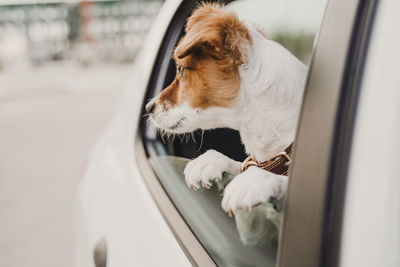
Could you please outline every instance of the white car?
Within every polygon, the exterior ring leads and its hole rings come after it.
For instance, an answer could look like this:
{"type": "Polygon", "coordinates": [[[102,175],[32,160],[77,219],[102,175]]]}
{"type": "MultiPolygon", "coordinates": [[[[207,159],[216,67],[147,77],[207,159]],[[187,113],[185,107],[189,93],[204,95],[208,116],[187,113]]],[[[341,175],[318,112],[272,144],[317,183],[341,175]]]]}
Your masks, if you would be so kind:
{"type": "Polygon", "coordinates": [[[400,181],[397,167],[400,161],[400,37],[398,30],[400,23],[400,2],[396,0],[332,0],[327,3],[319,0],[298,1],[294,0],[269,1],[241,0],[230,4],[241,17],[253,20],[265,29],[269,37],[280,42],[306,63],[311,61],[295,145],[294,161],[290,171],[290,182],[283,211],[284,219],[278,243],[243,244],[237,232],[234,219],[228,217],[220,207],[221,196],[217,188],[194,191],[185,186],[182,171],[187,158],[194,158],[211,147],[239,161],[245,157],[237,132],[225,129],[195,133],[194,140],[161,140],[154,128],[146,123],[144,107],[147,100],[164,88],[175,75],[175,68],[170,56],[183,32],[184,22],[198,2],[191,0],[172,0],[165,3],[132,70],[132,79],[107,130],[94,147],[82,176],[79,193],[80,220],[77,252],[78,266],[94,266],[94,254],[97,266],[119,267],[124,266],[262,266],[298,267],[337,266],[353,267],[400,266],[400,181]]]}

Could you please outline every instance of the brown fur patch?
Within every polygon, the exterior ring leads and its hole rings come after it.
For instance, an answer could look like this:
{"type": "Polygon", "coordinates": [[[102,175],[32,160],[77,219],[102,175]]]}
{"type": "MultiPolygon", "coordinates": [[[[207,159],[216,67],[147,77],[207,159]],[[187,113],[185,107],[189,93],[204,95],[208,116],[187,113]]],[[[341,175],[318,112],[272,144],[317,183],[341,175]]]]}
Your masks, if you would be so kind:
{"type": "Polygon", "coordinates": [[[159,102],[164,104],[167,102],[168,102],[172,105],[174,105],[178,102],[177,101],[178,96],[177,96],[179,85],[179,80],[177,79],[175,79],[168,87],[163,90],[159,98],[159,102]]]}
{"type": "Polygon", "coordinates": [[[192,107],[203,109],[214,106],[226,107],[230,105],[237,95],[240,86],[239,67],[245,60],[245,54],[242,50],[243,45],[247,45],[251,43],[250,35],[246,27],[237,17],[234,13],[225,9],[220,5],[216,4],[202,4],[199,8],[195,10],[187,22],[186,29],[186,35],[182,38],[174,52],[173,57],[177,64],[185,68],[181,76],[177,71],[175,79],[161,94],[159,99],[159,103],[168,102],[173,106],[180,105],[187,100],[192,107]]]}

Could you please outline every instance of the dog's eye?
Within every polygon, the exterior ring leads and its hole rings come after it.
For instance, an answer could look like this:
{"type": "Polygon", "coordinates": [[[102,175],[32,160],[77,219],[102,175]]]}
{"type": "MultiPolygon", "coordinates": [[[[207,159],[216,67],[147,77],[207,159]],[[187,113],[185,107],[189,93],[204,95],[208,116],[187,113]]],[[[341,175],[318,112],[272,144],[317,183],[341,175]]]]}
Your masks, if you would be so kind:
{"type": "Polygon", "coordinates": [[[180,77],[182,76],[184,69],[184,67],[180,65],[177,65],[177,71],[180,77]]]}

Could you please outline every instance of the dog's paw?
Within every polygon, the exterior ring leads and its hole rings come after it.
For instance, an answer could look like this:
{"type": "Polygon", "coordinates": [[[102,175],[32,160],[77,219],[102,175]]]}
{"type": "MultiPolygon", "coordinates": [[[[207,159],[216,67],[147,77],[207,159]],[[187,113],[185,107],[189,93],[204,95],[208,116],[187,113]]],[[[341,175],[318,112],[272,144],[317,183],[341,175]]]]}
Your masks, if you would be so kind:
{"type": "Polygon", "coordinates": [[[277,198],[281,198],[286,190],[287,182],[288,177],[274,174],[261,169],[257,167],[250,167],[244,172],[237,176],[229,183],[225,189],[221,207],[230,215],[238,209],[247,210],[262,203],[269,201],[271,197],[277,198]]]}
{"type": "Polygon", "coordinates": [[[184,171],[185,181],[187,186],[197,190],[201,185],[206,188],[210,188],[213,180],[218,180],[222,179],[223,172],[228,172],[234,175],[239,171],[240,167],[240,163],[235,161],[220,153],[214,150],[209,150],[197,158],[189,162],[186,166],[184,171]]]}

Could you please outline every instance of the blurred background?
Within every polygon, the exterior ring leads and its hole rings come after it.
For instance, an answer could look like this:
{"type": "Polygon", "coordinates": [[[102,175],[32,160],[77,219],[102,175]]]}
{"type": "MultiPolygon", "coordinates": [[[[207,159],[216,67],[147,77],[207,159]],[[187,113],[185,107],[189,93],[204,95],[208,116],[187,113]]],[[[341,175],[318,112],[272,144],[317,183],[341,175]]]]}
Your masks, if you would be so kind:
{"type": "Polygon", "coordinates": [[[159,0],[88,1],[81,2],[33,0],[12,1],[0,0],[0,267],[74,266],[75,212],[76,191],[80,172],[91,148],[111,117],[119,95],[129,79],[136,54],[163,1],[159,0]]]}

